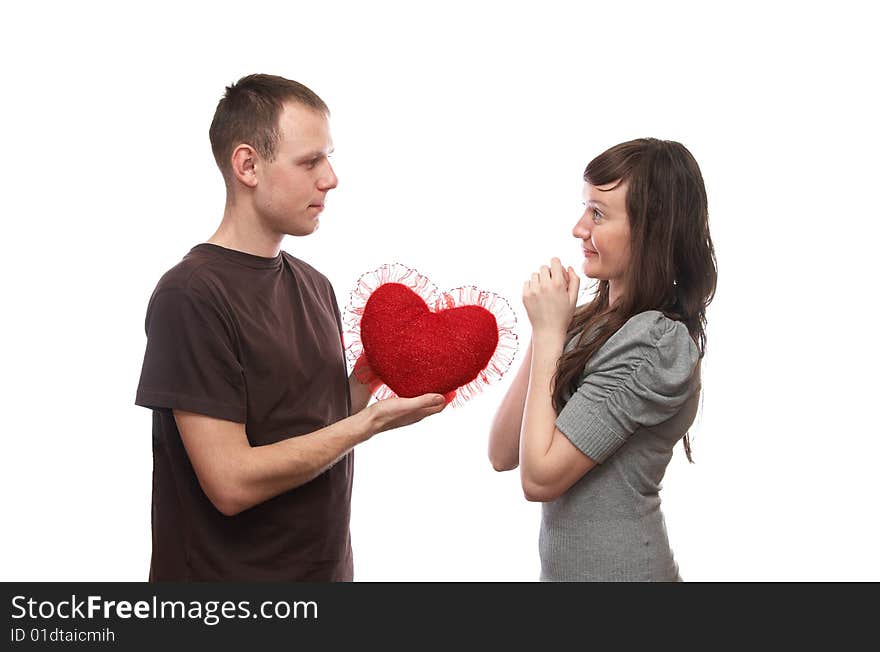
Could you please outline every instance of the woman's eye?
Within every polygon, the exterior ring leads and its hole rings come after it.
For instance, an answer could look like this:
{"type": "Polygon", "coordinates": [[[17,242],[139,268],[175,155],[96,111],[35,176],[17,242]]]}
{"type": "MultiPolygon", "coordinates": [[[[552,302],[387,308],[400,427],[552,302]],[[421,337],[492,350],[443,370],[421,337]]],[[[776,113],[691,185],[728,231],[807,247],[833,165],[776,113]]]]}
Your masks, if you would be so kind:
{"type": "Polygon", "coordinates": [[[594,222],[598,222],[603,216],[598,210],[594,209],[593,210],[593,220],[594,222]]]}

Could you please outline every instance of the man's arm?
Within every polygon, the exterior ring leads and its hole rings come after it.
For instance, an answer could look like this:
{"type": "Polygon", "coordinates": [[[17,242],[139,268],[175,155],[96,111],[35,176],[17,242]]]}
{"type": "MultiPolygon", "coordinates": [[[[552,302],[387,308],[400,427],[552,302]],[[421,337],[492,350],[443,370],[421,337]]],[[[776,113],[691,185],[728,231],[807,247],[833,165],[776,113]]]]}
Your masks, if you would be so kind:
{"type": "Polygon", "coordinates": [[[348,381],[351,399],[351,412],[353,415],[358,413],[366,407],[371,397],[371,391],[369,386],[359,382],[355,375],[354,370],[349,376],[348,381]]]}
{"type": "Polygon", "coordinates": [[[495,471],[507,471],[517,468],[519,461],[520,434],[527,391],[529,386],[529,380],[532,352],[532,346],[530,342],[520,368],[496,412],[491,427],[489,439],[489,458],[495,471]]]}
{"type": "Polygon", "coordinates": [[[174,409],[174,416],[186,450],[202,489],[217,509],[225,515],[232,516],[289,490],[309,482],[329,468],[355,446],[379,432],[415,423],[428,416],[442,411],[446,404],[443,396],[434,393],[414,398],[394,398],[378,402],[337,423],[314,432],[294,437],[270,445],[251,447],[243,424],[174,409]]]}

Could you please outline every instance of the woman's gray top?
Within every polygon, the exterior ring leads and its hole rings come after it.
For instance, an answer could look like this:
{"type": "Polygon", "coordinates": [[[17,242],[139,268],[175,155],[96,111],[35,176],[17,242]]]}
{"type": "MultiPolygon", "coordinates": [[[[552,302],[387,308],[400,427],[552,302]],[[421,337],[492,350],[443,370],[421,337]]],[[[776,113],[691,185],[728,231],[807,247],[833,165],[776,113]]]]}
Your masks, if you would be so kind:
{"type": "Polygon", "coordinates": [[[699,352],[684,323],[671,320],[658,311],[647,311],[633,316],[595,353],[587,365],[578,390],[568,400],[557,419],[556,426],[582,452],[599,463],[557,499],[543,504],[539,546],[543,581],[681,581],[669,544],[659,498],[660,484],[677,442],[684,436],[696,416],[700,391],[699,352]]]}

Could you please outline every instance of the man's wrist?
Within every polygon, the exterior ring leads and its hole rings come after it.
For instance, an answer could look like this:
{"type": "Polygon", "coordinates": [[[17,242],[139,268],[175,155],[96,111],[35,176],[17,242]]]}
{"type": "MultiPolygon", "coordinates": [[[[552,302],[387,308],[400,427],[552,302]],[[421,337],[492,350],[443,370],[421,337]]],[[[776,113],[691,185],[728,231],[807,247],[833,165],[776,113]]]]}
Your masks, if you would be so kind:
{"type": "Polygon", "coordinates": [[[366,441],[372,437],[378,430],[378,424],[376,423],[375,410],[371,406],[367,406],[355,414],[350,417],[355,431],[355,435],[359,443],[366,441]]]}

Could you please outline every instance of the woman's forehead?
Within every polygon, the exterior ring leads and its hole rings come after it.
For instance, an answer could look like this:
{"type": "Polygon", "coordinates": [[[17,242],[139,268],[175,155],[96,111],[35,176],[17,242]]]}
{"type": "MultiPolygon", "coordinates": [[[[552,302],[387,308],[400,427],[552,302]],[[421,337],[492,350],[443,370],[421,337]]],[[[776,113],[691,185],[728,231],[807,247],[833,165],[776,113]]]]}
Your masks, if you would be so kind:
{"type": "Polygon", "coordinates": [[[622,208],[625,206],[626,194],[628,183],[616,180],[607,184],[595,185],[585,182],[583,192],[584,199],[589,203],[612,208],[622,208]]]}

